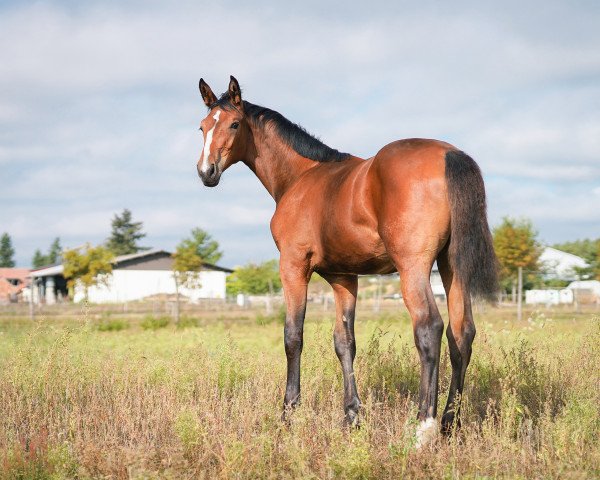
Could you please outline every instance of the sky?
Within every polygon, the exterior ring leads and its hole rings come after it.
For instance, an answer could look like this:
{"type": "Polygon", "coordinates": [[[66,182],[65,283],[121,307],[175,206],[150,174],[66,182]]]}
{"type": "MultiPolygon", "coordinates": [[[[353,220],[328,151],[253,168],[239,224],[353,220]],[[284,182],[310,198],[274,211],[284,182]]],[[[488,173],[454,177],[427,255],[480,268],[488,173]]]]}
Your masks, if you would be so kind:
{"type": "Polygon", "coordinates": [[[408,137],[435,138],[450,142],[471,155],[481,166],[486,183],[490,225],[497,225],[504,216],[531,218],[543,242],[552,243],[600,235],[600,3],[595,1],[347,2],[257,0],[252,2],[190,2],[114,1],[0,2],[0,231],[11,234],[18,266],[29,266],[35,248],[46,250],[57,235],[65,247],[102,242],[109,236],[112,216],[128,207],[147,233],[142,245],[170,250],[195,227],[204,228],[218,240],[225,254],[220,264],[231,267],[278,256],[268,227],[275,203],[247,167],[240,163],[225,172],[217,189],[203,188],[195,169],[203,144],[198,127],[206,112],[197,88],[202,76],[217,94],[226,90],[230,73],[239,80],[246,100],[275,109],[337,149],[368,158],[389,142],[408,137]]]}

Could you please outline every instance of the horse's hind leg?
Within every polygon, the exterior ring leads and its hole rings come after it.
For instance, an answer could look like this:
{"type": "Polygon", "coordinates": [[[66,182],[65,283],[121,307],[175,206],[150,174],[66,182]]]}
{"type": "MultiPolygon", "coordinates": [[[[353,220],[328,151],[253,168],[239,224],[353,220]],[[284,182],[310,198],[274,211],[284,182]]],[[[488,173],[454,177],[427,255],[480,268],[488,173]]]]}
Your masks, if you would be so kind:
{"type": "Polygon", "coordinates": [[[470,297],[461,284],[458,278],[454,276],[448,261],[447,251],[445,250],[438,256],[438,266],[447,296],[449,322],[446,332],[449,347],[452,370],[452,375],[448,398],[441,423],[443,433],[450,434],[454,428],[460,427],[460,405],[466,370],[470,360],[473,342],[476,330],[472,315],[470,297]]]}
{"type": "Polygon", "coordinates": [[[424,255],[417,257],[413,256],[401,259],[397,264],[401,279],[401,284],[404,301],[412,319],[415,343],[420,357],[421,366],[418,419],[422,422],[417,431],[417,449],[431,442],[437,433],[438,429],[435,419],[437,411],[439,364],[443,322],[433,296],[430,283],[430,272],[433,261],[424,255]]]}
{"type": "Polygon", "coordinates": [[[353,364],[356,353],[356,347],[354,331],[354,324],[358,278],[356,275],[327,275],[323,277],[333,286],[336,308],[336,320],[334,330],[334,344],[336,353],[342,368],[344,387],[344,401],[345,421],[346,425],[356,425],[358,421],[358,414],[360,405],[353,368],[353,364]]]}

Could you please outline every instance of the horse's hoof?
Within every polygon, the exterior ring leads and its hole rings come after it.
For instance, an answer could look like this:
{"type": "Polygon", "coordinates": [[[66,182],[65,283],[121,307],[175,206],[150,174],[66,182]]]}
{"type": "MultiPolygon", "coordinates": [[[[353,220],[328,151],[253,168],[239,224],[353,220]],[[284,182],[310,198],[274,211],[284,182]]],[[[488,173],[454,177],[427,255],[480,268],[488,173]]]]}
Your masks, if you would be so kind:
{"type": "Polygon", "coordinates": [[[441,423],[441,433],[445,436],[450,436],[456,431],[460,429],[460,418],[456,417],[453,411],[449,411],[442,416],[441,423]]]}
{"type": "Polygon", "coordinates": [[[352,429],[359,429],[360,427],[360,419],[358,414],[359,413],[352,410],[349,410],[345,415],[343,425],[344,427],[352,429]]]}
{"type": "Polygon", "coordinates": [[[297,405],[285,405],[283,409],[281,416],[281,420],[285,425],[290,426],[291,424],[291,420],[293,412],[296,406],[297,405]]]}
{"type": "Polygon", "coordinates": [[[438,435],[438,425],[435,419],[430,417],[425,420],[421,421],[416,431],[416,441],[415,448],[418,450],[432,444],[436,439],[438,435]]]}

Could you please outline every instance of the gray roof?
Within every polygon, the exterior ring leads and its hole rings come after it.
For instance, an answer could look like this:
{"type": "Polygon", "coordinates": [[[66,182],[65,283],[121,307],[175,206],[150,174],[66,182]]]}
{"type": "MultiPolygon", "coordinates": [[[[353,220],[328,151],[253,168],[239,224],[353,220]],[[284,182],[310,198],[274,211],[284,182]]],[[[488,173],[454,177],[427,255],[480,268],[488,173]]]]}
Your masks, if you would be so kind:
{"type": "MultiPolygon", "coordinates": [[[[115,257],[113,264],[115,269],[119,269],[120,264],[126,264],[132,261],[154,256],[165,257],[171,257],[171,253],[165,250],[159,249],[153,249],[131,254],[122,255],[115,257]]],[[[58,264],[41,268],[31,271],[30,276],[35,277],[41,277],[61,275],[63,274],[64,268],[62,264],[58,264]]],[[[208,270],[213,270],[222,271],[230,274],[233,270],[223,267],[206,263],[203,263],[203,267],[208,270]]]]}

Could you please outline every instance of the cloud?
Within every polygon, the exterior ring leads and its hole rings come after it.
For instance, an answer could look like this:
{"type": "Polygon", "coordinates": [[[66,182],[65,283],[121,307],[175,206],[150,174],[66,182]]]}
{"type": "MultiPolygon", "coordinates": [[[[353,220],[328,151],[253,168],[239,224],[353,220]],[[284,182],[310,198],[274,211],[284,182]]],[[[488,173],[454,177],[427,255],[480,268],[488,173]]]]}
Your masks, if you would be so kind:
{"type": "Polygon", "coordinates": [[[159,2],[130,1],[113,4],[98,2],[5,3],[0,13],[0,111],[0,202],[0,224],[15,237],[20,264],[27,264],[34,248],[48,244],[54,236],[64,237],[64,243],[105,239],[111,215],[127,206],[146,226],[151,244],[171,248],[195,225],[219,233],[226,248],[225,263],[275,254],[267,223],[275,205],[261,185],[242,164],[227,171],[218,189],[201,189],[194,168],[203,143],[196,128],[205,111],[197,91],[197,80],[202,75],[217,93],[225,89],[229,73],[238,76],[248,100],[275,108],[337,148],[367,157],[394,139],[416,136],[443,138],[468,152],[479,162],[488,181],[490,216],[494,223],[504,214],[528,215],[540,226],[541,234],[557,240],[597,235],[598,217],[589,200],[600,181],[600,89],[596,81],[600,72],[600,8],[591,1],[575,8],[560,1],[497,4],[476,2],[407,4],[373,1],[368,6],[350,2],[342,8],[317,0],[291,6],[265,0],[250,4],[179,2],[175,8],[159,2]]]}

